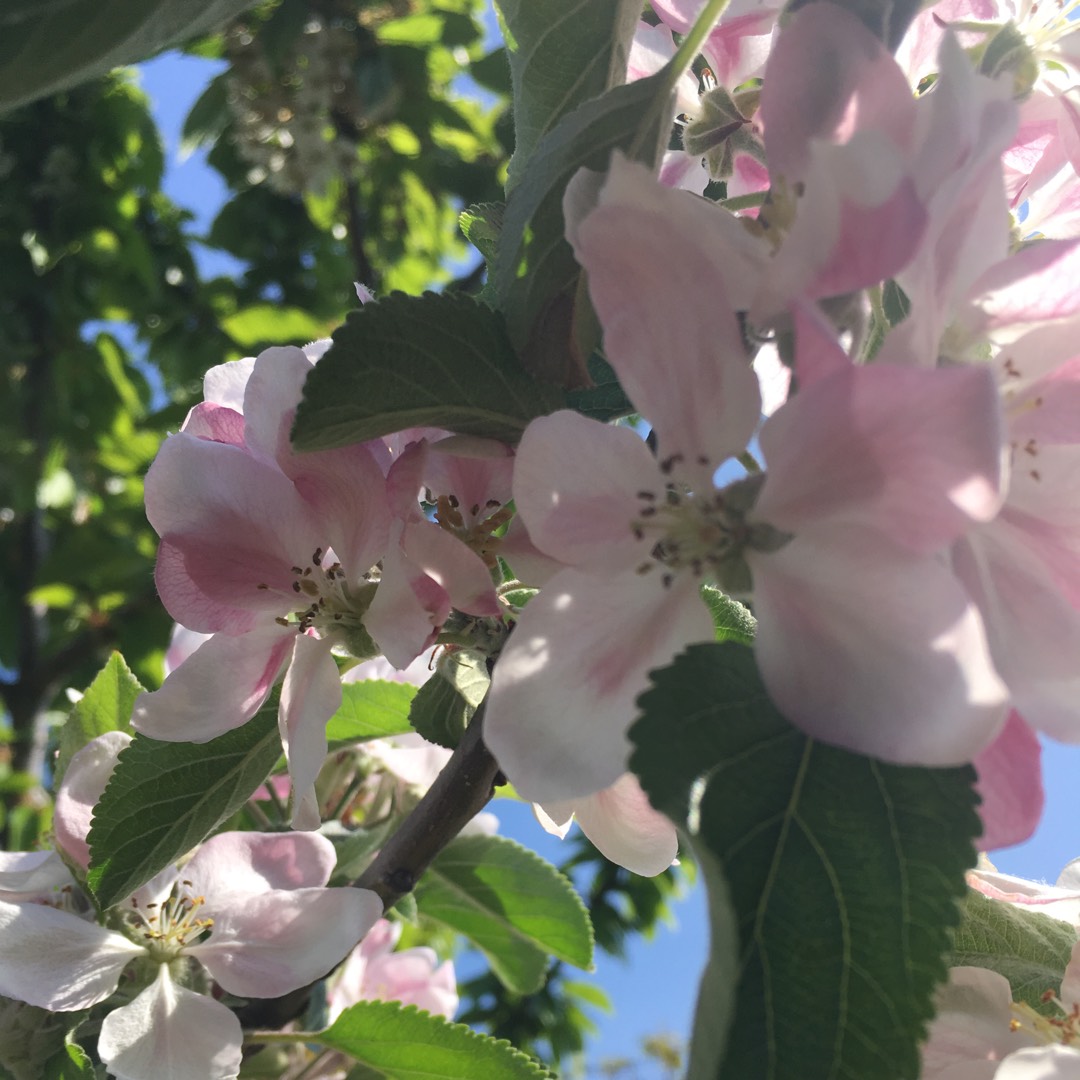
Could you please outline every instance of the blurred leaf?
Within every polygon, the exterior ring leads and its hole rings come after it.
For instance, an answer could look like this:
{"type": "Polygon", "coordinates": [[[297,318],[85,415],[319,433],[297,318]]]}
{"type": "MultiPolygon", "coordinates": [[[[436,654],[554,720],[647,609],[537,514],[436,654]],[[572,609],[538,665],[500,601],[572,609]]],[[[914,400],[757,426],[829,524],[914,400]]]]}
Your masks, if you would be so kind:
{"type": "Polygon", "coordinates": [[[6,0],[0,13],[0,110],[6,110],[103,74],[118,66],[146,59],[165,49],[177,45],[231,18],[250,5],[253,0],[57,0],[51,4],[37,0],[6,0]]]}
{"type": "Polygon", "coordinates": [[[352,312],[333,336],[333,344],[306,381],[293,432],[294,445],[300,450],[325,449],[374,438],[416,426],[442,427],[458,433],[515,441],[531,419],[559,408],[562,394],[537,382],[522,370],[506,336],[500,315],[467,296],[429,293],[416,297],[396,293],[352,312]]]}
{"type": "Polygon", "coordinates": [[[631,728],[632,766],[654,804],[689,831],[708,883],[714,936],[697,1008],[689,1078],[741,1080],[750,1075],[776,1080],[887,1076],[892,1080],[915,1080],[919,1073],[919,1046],[932,1013],[934,989],[947,973],[944,960],[959,913],[965,869],[974,863],[973,838],[980,834],[971,768],[933,769],[890,765],[813,741],[788,724],[767,698],[749,647],[730,643],[693,646],[666,669],[651,674],[654,686],[639,699],[643,717],[631,728]],[[728,892],[737,922],[738,950],[729,941],[728,892]],[[734,1015],[728,1014],[734,984],[734,1015]]]}
{"type": "Polygon", "coordinates": [[[703,585],[701,589],[701,596],[709,609],[713,619],[717,642],[730,641],[752,646],[756,632],[756,621],[748,609],[738,601],[728,596],[713,586],[703,585]]]}
{"type": "Polygon", "coordinates": [[[230,120],[227,98],[226,74],[222,73],[212,79],[187,114],[181,131],[180,158],[185,161],[194,150],[205,144],[214,142],[223,134],[230,120]]]}
{"type": "Polygon", "coordinates": [[[79,1045],[70,1042],[46,1063],[44,1080],[95,1080],[96,1074],[92,1061],[79,1045]]]}
{"type": "Polygon", "coordinates": [[[324,336],[328,328],[326,323],[297,308],[285,308],[269,304],[260,304],[245,308],[223,319],[221,326],[237,344],[244,348],[251,348],[260,345],[304,345],[324,336]]]}
{"type": "Polygon", "coordinates": [[[241,727],[203,744],[161,742],[139,735],[122,751],[106,790],[96,807],[89,836],[91,859],[87,882],[104,908],[121,901],[165,867],[200,843],[216,826],[237,810],[265,780],[281,753],[275,694],[253,719],[241,727]]]}
{"type": "Polygon", "coordinates": [[[508,169],[507,190],[512,191],[530,172],[532,155],[541,139],[581,103],[597,97],[612,86],[625,82],[629,48],[642,7],[637,0],[496,0],[505,24],[513,91],[516,148],[508,169]]]}
{"type": "Polygon", "coordinates": [[[326,732],[329,743],[354,743],[412,732],[409,717],[411,705],[417,694],[417,688],[410,684],[370,679],[342,684],[343,704],[328,722],[326,732]]]}
{"type": "Polygon", "coordinates": [[[81,698],[72,708],[60,734],[54,785],[58,787],[63,778],[72,756],[92,739],[113,730],[130,731],[130,721],[135,699],[144,689],[129,668],[120,653],[115,651],[81,698]]]}
{"type": "Polygon", "coordinates": [[[472,205],[462,212],[459,219],[461,230],[473,246],[483,255],[484,259],[490,263],[494,261],[505,208],[504,204],[492,203],[472,205]]]}
{"type": "Polygon", "coordinates": [[[365,1001],[347,1008],[327,1030],[309,1035],[307,1039],[346,1054],[370,1068],[374,1076],[394,1080],[541,1080],[548,1075],[543,1068],[505,1042],[500,1042],[475,1032],[469,1028],[394,1002],[365,1001]]]}
{"type": "Polygon", "coordinates": [[[9,1076],[14,1080],[79,1080],[94,1074],[74,1071],[57,1072],[53,1064],[61,1055],[67,1056],[66,1038],[86,1019],[87,1012],[54,1013],[22,1002],[0,997],[0,1076],[9,1076]]]}
{"type": "Polygon", "coordinates": [[[635,413],[635,407],[624,392],[613,368],[599,353],[595,352],[588,358],[587,373],[593,385],[583,389],[571,390],[567,395],[567,402],[570,407],[587,416],[605,423],[635,413]]]}
{"type": "Polygon", "coordinates": [[[950,966],[974,966],[996,971],[1009,981],[1014,999],[1050,1016],[1061,1015],[1056,1005],[1041,998],[1048,989],[1058,992],[1063,974],[1078,940],[1075,926],[1042,914],[1036,909],[1027,909],[1005,902],[993,900],[969,888],[962,905],[961,923],[954,935],[948,962],[950,966]]]}
{"type": "Polygon", "coordinates": [[[591,965],[593,940],[587,912],[568,880],[554,867],[514,841],[500,836],[470,836],[457,837],[436,859],[415,890],[421,914],[465,935],[486,955],[494,973],[509,990],[523,994],[533,992],[543,984],[548,954],[587,970],[591,965]]]}

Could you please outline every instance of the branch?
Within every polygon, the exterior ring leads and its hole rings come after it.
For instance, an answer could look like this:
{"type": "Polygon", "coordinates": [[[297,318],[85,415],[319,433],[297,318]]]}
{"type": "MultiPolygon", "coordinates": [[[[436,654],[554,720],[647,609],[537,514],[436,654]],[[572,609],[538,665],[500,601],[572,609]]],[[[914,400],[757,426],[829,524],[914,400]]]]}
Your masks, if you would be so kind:
{"type": "Polygon", "coordinates": [[[386,910],[412,890],[423,873],[438,854],[490,800],[499,774],[499,766],[482,740],[483,704],[474,716],[452,756],[431,787],[393,836],[387,841],[374,861],[353,884],[358,887],[377,892],[386,910]]]}

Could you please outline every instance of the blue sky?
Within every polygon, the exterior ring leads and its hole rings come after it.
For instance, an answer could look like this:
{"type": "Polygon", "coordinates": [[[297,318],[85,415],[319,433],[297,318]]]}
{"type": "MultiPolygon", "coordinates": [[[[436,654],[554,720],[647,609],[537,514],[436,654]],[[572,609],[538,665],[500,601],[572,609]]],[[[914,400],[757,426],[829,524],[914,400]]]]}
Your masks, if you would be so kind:
{"type": "MultiPolygon", "coordinates": [[[[636,1054],[641,1036],[663,1032],[684,1036],[689,1030],[696,982],[707,948],[705,905],[701,889],[694,889],[677,909],[677,925],[660,928],[652,941],[634,939],[625,963],[601,955],[594,977],[614,1002],[615,1015],[600,1018],[601,1034],[590,1047],[589,1062],[594,1065],[602,1058],[636,1054]]],[[[182,162],[179,156],[179,131],[190,107],[222,63],[169,54],[141,66],[141,82],[149,95],[166,144],[167,172],[164,186],[168,196],[195,214],[195,232],[205,230],[228,193],[217,174],[206,165],[204,152],[198,151],[182,162]]],[[[1001,871],[1052,882],[1063,865],[1080,853],[1080,748],[1048,744],[1045,755],[1046,813],[1037,834],[1025,844],[990,855],[1001,871]]],[[[554,862],[566,856],[558,841],[544,834],[523,804],[495,804],[504,832],[524,842],[554,862]]],[[[204,275],[229,274],[239,265],[228,257],[205,248],[196,253],[204,275]]],[[[643,1069],[638,1080],[651,1080],[660,1073],[643,1069]]]]}

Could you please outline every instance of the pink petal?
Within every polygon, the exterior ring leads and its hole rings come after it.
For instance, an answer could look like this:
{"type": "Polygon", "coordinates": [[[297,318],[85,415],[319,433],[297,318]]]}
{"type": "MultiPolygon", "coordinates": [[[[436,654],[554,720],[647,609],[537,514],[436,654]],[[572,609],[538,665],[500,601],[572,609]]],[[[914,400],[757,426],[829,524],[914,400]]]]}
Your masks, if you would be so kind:
{"type": "Polygon", "coordinates": [[[625,733],[636,716],[635,699],[648,685],[648,671],[665,665],[688,643],[713,639],[711,620],[698,594],[697,582],[690,574],[678,576],[669,589],[661,584],[659,572],[598,577],[567,569],[555,577],[526,607],[495,668],[485,714],[485,740],[523,799],[542,803],[577,798],[610,786],[624,773],[630,746],[625,733]]]}
{"type": "Polygon", "coordinates": [[[212,934],[206,942],[187,948],[186,953],[197,958],[226,992],[245,997],[278,997],[325,975],[354,947],[382,914],[382,903],[372,891],[345,887],[332,889],[317,888],[267,892],[248,897],[243,903],[215,913],[212,934]]]}
{"type": "Polygon", "coordinates": [[[255,358],[248,357],[212,367],[206,373],[203,381],[205,402],[229,408],[242,415],[246,386],[255,365],[255,358]]]}
{"type": "Polygon", "coordinates": [[[115,767],[119,752],[131,743],[131,735],[113,730],[91,740],[72,756],[56,796],[53,821],[55,842],[73,862],[84,869],[88,866],[90,854],[86,838],[89,832],[94,808],[103,793],[115,767]]]}
{"type": "Polygon", "coordinates": [[[855,130],[874,129],[887,134],[896,147],[905,147],[911,141],[915,118],[915,105],[906,78],[884,47],[857,17],[832,4],[807,4],[787,21],[770,55],[760,102],[770,172],[791,182],[803,178],[809,166],[811,146],[814,140],[846,141],[855,130]]]}
{"type": "Polygon", "coordinates": [[[243,1033],[239,1021],[229,1008],[213,999],[175,984],[166,965],[162,965],[155,981],[129,1004],[113,1010],[104,1019],[98,1041],[98,1053],[112,1076],[120,1080],[236,1080],[241,1066],[243,1033]]]}
{"type": "Polygon", "coordinates": [[[267,348],[257,357],[245,391],[243,408],[246,424],[246,442],[253,452],[283,466],[293,458],[289,435],[296,408],[301,399],[304,382],[314,365],[302,350],[293,346],[267,348]]]}
{"type": "Polygon", "coordinates": [[[204,401],[192,408],[180,430],[184,433],[195,437],[242,447],[244,443],[245,428],[242,414],[232,409],[204,401]]]}
{"type": "Polygon", "coordinates": [[[675,827],[668,818],[654,809],[632,773],[626,773],[610,787],[579,800],[575,808],[575,817],[583,832],[608,859],[634,873],[649,877],[659,875],[672,864],[678,854],[678,837],[675,827]]]}
{"type": "Polygon", "coordinates": [[[122,971],[132,959],[145,954],[142,949],[124,937],[66,911],[34,903],[19,904],[0,901],[0,935],[5,943],[0,955],[0,994],[53,1011],[72,1011],[85,1009],[109,997],[116,988],[122,971]]]}
{"type": "Polygon", "coordinates": [[[1041,749],[1038,738],[1014,709],[997,738],[975,758],[974,764],[978,774],[977,791],[982,799],[979,811],[983,824],[983,833],[979,843],[980,850],[988,851],[1021,843],[1032,835],[1042,815],[1044,800],[1041,767],[1041,749]]]}
{"type": "Polygon", "coordinates": [[[216,914],[216,907],[239,894],[254,895],[271,891],[325,886],[336,863],[336,853],[330,841],[317,833],[307,832],[276,833],[224,832],[205,841],[184,868],[183,875],[191,894],[205,896],[209,913],[216,914]]]}
{"type": "Polygon", "coordinates": [[[158,691],[138,695],[133,713],[133,728],[149,737],[166,741],[205,742],[239,726],[251,718],[266,699],[289,657],[296,634],[295,628],[279,626],[271,621],[267,627],[234,638],[219,633],[205,642],[176,670],[170,674],[158,691]]]}
{"type": "Polygon", "coordinates": [[[992,666],[981,621],[960,585],[940,561],[915,556],[868,532],[820,527],[800,535],[775,554],[750,553],[758,631],[754,650],[769,695],[787,718],[811,737],[900,764],[953,765],[969,761],[992,741],[1005,720],[1007,693],[992,666]]]}
{"type": "Polygon", "coordinates": [[[608,426],[567,410],[534,420],[525,431],[516,458],[513,493],[517,511],[528,530],[529,538],[542,552],[567,565],[594,565],[615,571],[640,562],[652,547],[634,536],[632,527],[647,505],[640,492],[651,493],[654,502],[663,493],[664,478],[643,439],[628,428],[608,426]]]}
{"type": "Polygon", "coordinates": [[[990,371],[979,367],[925,370],[878,363],[867,367],[852,366],[806,387],[767,421],[759,438],[768,466],[767,479],[753,516],[793,533],[814,520],[848,521],[873,526],[914,551],[931,552],[956,538],[975,521],[990,520],[1000,505],[1001,430],[997,393],[990,371]]]}
{"type": "Polygon", "coordinates": [[[428,445],[422,476],[424,485],[436,498],[441,495],[454,496],[467,522],[484,519],[492,512],[491,501],[504,504],[510,501],[514,463],[512,449],[499,441],[461,436],[454,436],[428,445]]]}
{"type": "Polygon", "coordinates": [[[196,632],[178,623],[174,623],[169,642],[165,655],[163,665],[165,678],[167,677],[213,635],[196,632]]]}
{"type": "Polygon", "coordinates": [[[743,451],[760,415],[760,395],[719,263],[724,259],[720,221],[737,225],[719,209],[685,194],[663,188],[642,168],[615,154],[599,207],[579,226],[574,252],[588,275],[589,291],[604,331],[604,350],[628,395],[655,428],[661,459],[681,456],[685,467],[705,478],[728,457],[743,451]],[[704,234],[698,226],[706,220],[712,226],[704,234]]]}
{"type": "Polygon", "coordinates": [[[296,636],[292,660],[283,682],[279,711],[279,728],[293,786],[293,828],[309,830],[318,829],[321,821],[314,785],[327,755],[326,723],[342,704],[341,678],[330,650],[332,641],[318,639],[307,634],[296,636]]]}
{"type": "Polygon", "coordinates": [[[423,519],[407,522],[402,534],[402,550],[414,568],[431,579],[446,593],[453,607],[461,611],[480,616],[500,616],[502,609],[495,592],[490,570],[476,553],[463,542],[439,526],[423,519]]]}

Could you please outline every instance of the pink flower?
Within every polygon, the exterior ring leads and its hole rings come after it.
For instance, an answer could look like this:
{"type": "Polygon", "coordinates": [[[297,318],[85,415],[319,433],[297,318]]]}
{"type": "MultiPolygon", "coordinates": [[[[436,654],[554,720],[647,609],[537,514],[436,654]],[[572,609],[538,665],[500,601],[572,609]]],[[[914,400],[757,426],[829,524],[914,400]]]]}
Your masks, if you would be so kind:
{"type": "Polygon", "coordinates": [[[388,522],[379,444],[365,444],[300,456],[293,453],[287,437],[304,379],[324,347],[294,348],[268,349],[255,360],[212,369],[206,380],[207,400],[192,412],[181,433],[168,437],[146,478],[147,516],[161,537],[156,574],[158,590],[171,615],[191,631],[212,635],[153,693],[139,697],[132,722],[140,732],[165,740],[206,741],[249,720],[285,671],[278,719],[294,785],[294,825],[309,829],[319,825],[313,785],[326,751],[324,724],[340,703],[340,682],[330,650],[335,643],[371,656],[375,650],[362,621],[374,590],[368,573],[386,549],[388,522]]]}
{"type": "Polygon", "coordinates": [[[394,952],[402,931],[401,923],[379,920],[356,949],[350,954],[328,991],[329,1019],[332,1023],[343,1010],[360,1001],[370,1000],[393,1001],[416,1006],[432,1014],[452,1019],[458,1005],[454,967],[450,960],[439,964],[435,951],[426,947],[416,947],[394,952]]]}
{"type": "Polygon", "coordinates": [[[154,979],[128,1004],[112,1010],[104,1019],[97,1049],[112,1075],[129,1080],[232,1080],[240,1069],[242,1033],[235,1015],[220,1002],[175,983],[171,966],[196,959],[222,990],[243,997],[277,997],[324,975],[376,922],[383,906],[375,894],[365,890],[324,888],[336,859],[331,843],[314,834],[223,833],[208,840],[171,881],[144,888],[119,908],[124,934],[102,928],[65,910],[41,905],[0,901],[0,993],[56,1012],[83,1009],[110,998],[130,961],[144,957],[159,965],[154,979]]]}

